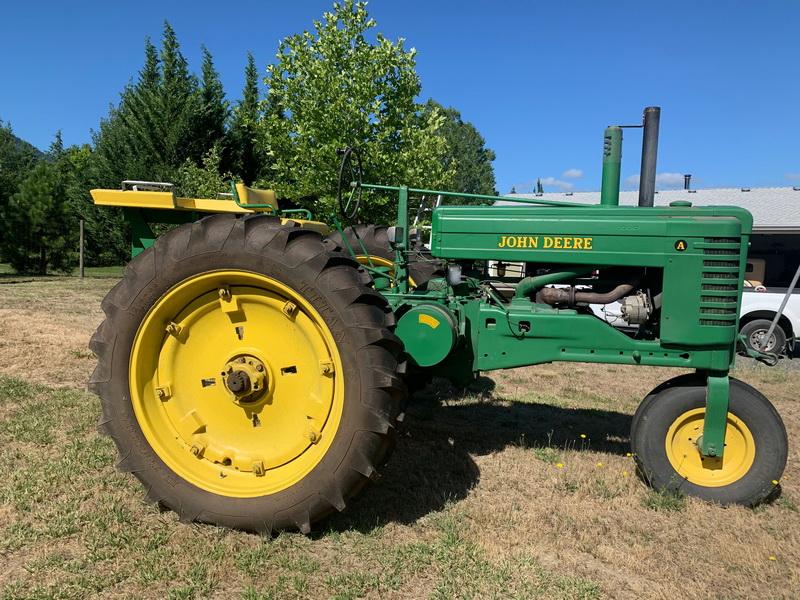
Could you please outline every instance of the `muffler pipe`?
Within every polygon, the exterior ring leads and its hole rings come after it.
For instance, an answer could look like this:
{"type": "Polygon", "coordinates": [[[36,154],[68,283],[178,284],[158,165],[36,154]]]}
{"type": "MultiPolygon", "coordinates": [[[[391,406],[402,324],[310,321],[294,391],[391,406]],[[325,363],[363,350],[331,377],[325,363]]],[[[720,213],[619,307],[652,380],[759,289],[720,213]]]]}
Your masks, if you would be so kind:
{"type": "Polygon", "coordinates": [[[537,300],[551,305],[565,304],[563,305],[573,306],[577,303],[596,304],[608,304],[616,301],[632,292],[638,284],[638,281],[618,284],[614,289],[608,292],[604,293],[577,291],[574,286],[567,288],[558,288],[548,287],[539,291],[537,295],[537,300]]]}
{"type": "Polygon", "coordinates": [[[643,135],[638,204],[641,207],[652,207],[654,203],[658,142],[660,119],[660,107],[648,107],[644,109],[643,126],[643,135]]]}

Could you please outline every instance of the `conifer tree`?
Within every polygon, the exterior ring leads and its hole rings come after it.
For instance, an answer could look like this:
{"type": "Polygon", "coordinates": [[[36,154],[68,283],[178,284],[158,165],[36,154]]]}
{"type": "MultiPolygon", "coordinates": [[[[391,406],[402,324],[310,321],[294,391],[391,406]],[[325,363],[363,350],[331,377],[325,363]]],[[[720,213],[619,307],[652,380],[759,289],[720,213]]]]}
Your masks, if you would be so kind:
{"type": "Polygon", "coordinates": [[[50,271],[69,272],[75,261],[76,219],[70,208],[67,195],[67,189],[72,173],[59,132],[56,136],[45,160],[39,162],[20,185],[18,191],[12,195],[0,216],[13,235],[4,237],[0,241],[3,256],[17,272],[43,275],[50,271]]]}
{"type": "Polygon", "coordinates": [[[230,150],[232,169],[237,176],[248,185],[257,180],[264,171],[266,166],[265,161],[266,155],[257,137],[257,125],[260,118],[258,76],[256,64],[252,53],[248,53],[245,71],[245,82],[242,94],[242,98],[234,109],[230,133],[230,150]]]}
{"type": "Polygon", "coordinates": [[[202,49],[203,57],[199,95],[200,99],[195,142],[200,144],[199,152],[202,156],[210,149],[223,143],[225,136],[225,126],[228,118],[229,108],[219,76],[214,65],[212,55],[204,45],[202,49]]]}

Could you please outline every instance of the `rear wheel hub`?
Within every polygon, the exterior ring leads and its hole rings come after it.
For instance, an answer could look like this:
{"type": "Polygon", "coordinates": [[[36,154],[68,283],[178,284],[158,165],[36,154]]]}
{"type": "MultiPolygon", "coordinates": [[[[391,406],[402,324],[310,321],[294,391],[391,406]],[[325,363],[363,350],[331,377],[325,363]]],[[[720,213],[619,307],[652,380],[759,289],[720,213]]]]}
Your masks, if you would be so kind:
{"type": "Polygon", "coordinates": [[[268,382],[268,371],[264,363],[256,357],[251,355],[244,355],[236,358],[226,364],[221,374],[225,385],[232,396],[235,403],[250,405],[262,398],[269,391],[268,382]]]}

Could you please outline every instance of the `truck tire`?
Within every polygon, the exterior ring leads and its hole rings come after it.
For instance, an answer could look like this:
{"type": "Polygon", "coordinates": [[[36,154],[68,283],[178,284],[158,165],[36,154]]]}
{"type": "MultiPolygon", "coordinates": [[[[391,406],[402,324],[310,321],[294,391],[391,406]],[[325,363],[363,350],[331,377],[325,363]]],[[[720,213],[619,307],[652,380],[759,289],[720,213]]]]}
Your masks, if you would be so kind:
{"type": "Polygon", "coordinates": [[[393,333],[394,316],[385,299],[369,287],[368,275],[333,243],[314,232],[283,224],[275,217],[216,215],[180,227],[161,237],[127,266],[123,278],[102,301],[105,318],[89,344],[99,358],[89,386],[101,399],[100,429],[114,440],[119,452],[118,469],[133,473],[144,485],[149,499],[175,511],[184,522],[196,521],[259,532],[296,528],[308,534],[313,523],[339,510],[367,484],[392,448],[395,425],[405,388],[397,371],[402,344],[393,333]]]}
{"type": "Polygon", "coordinates": [[[757,319],[748,322],[741,328],[740,332],[745,338],[747,347],[753,350],[780,355],[784,353],[787,339],[786,334],[780,325],[776,325],[773,333],[765,348],[757,347],[758,341],[764,337],[768,331],[771,325],[771,321],[764,319],[757,319]]]}

